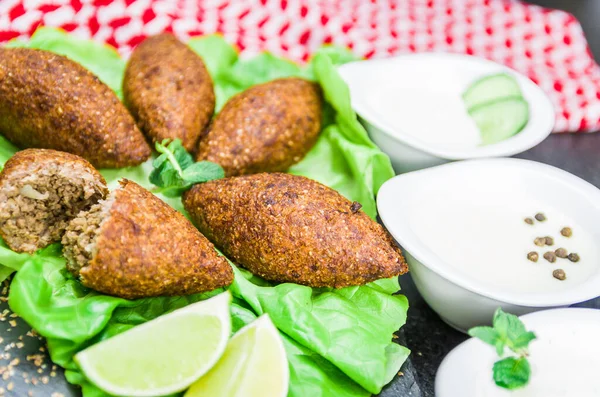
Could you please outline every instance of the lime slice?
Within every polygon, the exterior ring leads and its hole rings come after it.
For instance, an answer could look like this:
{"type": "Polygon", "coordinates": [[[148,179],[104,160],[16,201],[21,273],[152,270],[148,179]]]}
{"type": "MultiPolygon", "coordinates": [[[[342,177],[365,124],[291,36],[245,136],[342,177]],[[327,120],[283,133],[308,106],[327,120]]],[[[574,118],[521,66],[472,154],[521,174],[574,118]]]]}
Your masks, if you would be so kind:
{"type": "Polygon", "coordinates": [[[229,342],[224,354],[216,365],[204,376],[191,386],[184,397],[204,397],[208,396],[231,397],[283,397],[287,396],[289,381],[289,370],[286,355],[281,337],[269,317],[266,313],[252,323],[241,329],[229,342]]]}
{"type": "Polygon", "coordinates": [[[76,355],[75,359],[88,379],[100,388],[111,394],[135,397],[168,395],[185,389],[214,366],[225,350],[231,330],[231,324],[229,308],[232,295],[227,291],[208,300],[196,303],[157,318],[92,346],[76,355]]]}

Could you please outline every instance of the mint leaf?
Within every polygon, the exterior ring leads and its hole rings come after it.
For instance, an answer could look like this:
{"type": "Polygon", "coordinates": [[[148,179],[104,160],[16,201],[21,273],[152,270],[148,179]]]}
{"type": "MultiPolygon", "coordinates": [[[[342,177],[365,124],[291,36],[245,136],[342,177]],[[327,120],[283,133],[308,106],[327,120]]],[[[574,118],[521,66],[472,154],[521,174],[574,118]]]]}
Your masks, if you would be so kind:
{"type": "Polygon", "coordinates": [[[154,159],[152,164],[154,168],[158,168],[162,166],[169,161],[168,160],[167,154],[165,154],[163,153],[155,159],[154,159]]]}
{"type": "Polygon", "coordinates": [[[222,167],[218,164],[206,161],[201,161],[192,164],[188,167],[184,169],[183,174],[183,179],[189,184],[200,183],[216,179],[224,178],[225,173],[222,167]]]}
{"type": "Polygon", "coordinates": [[[478,338],[484,342],[493,346],[497,346],[497,344],[500,340],[498,332],[494,328],[485,326],[476,327],[472,328],[467,332],[470,336],[478,338]]]}
{"type": "Polygon", "coordinates": [[[179,139],[176,139],[170,142],[168,146],[168,150],[173,153],[174,156],[181,169],[185,169],[194,163],[193,157],[186,151],[179,139]]]}
{"type": "Polygon", "coordinates": [[[535,333],[528,331],[523,333],[513,341],[512,346],[513,351],[527,349],[529,344],[532,340],[536,339],[536,337],[535,333]]]}
{"type": "Polygon", "coordinates": [[[493,367],[493,379],[498,386],[511,390],[525,386],[528,383],[531,372],[530,366],[528,361],[525,357],[518,358],[510,357],[496,362],[493,367]]]}
{"type": "Polygon", "coordinates": [[[504,354],[504,349],[505,351],[506,344],[505,340],[501,339],[498,339],[495,346],[496,350],[498,356],[502,357],[504,354]]]}
{"type": "Polygon", "coordinates": [[[152,163],[153,169],[149,177],[150,182],[158,187],[157,191],[169,197],[175,197],[180,195],[194,184],[222,178],[225,176],[223,168],[218,164],[206,161],[194,162],[193,158],[185,149],[182,145],[180,140],[177,139],[172,141],[166,140],[155,144],[156,149],[161,155],[156,158],[152,163]]]}
{"type": "Polygon", "coordinates": [[[168,143],[169,141],[164,139],[162,143],[156,143],[155,146],[156,150],[166,156],[166,161],[163,160],[161,166],[166,167],[168,163],[175,169],[180,176],[183,169],[179,163],[178,156],[185,162],[187,161],[186,156],[182,155],[180,148],[185,151],[181,145],[181,141],[177,139],[172,142],[168,143]]]}
{"type": "Polygon", "coordinates": [[[535,335],[533,333],[529,333],[520,319],[515,315],[503,312],[500,307],[495,313],[493,321],[494,329],[498,332],[500,339],[504,341],[504,344],[516,353],[519,353],[526,348],[531,340],[535,339],[535,335]]]}
{"type": "Polygon", "coordinates": [[[150,181],[157,186],[162,187],[166,187],[176,185],[180,186],[183,182],[183,180],[179,174],[179,172],[169,163],[167,163],[162,166],[154,170],[153,171],[150,176],[150,181]]]}
{"type": "Polygon", "coordinates": [[[495,347],[498,356],[502,357],[506,347],[519,355],[518,357],[510,357],[497,361],[493,367],[493,378],[497,386],[509,389],[513,389],[525,386],[528,383],[531,372],[530,365],[526,358],[529,343],[537,337],[533,332],[527,331],[522,321],[516,316],[505,312],[499,307],[495,313],[493,319],[493,327],[488,327],[484,326],[471,328],[468,332],[470,336],[475,337],[495,347]]]}

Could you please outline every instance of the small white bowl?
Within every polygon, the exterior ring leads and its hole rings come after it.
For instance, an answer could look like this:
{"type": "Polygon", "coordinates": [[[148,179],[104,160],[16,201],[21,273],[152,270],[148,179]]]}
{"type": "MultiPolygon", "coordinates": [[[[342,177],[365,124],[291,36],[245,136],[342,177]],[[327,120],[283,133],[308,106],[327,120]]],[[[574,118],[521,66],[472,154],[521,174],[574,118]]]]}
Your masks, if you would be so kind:
{"type": "MultiPolygon", "coordinates": [[[[397,173],[412,171],[456,160],[479,158],[512,156],[536,146],[550,134],[554,125],[555,117],[553,106],[543,91],[527,77],[507,67],[485,59],[472,56],[447,53],[423,53],[398,56],[391,58],[352,62],[339,67],[339,73],[349,87],[353,107],[363,121],[372,139],[390,158],[397,173]],[[530,112],[529,120],[524,129],[514,136],[495,144],[467,147],[431,144],[410,134],[401,123],[393,123],[372,100],[374,96],[391,86],[397,87],[400,92],[403,86],[396,82],[399,76],[412,76],[423,81],[424,87],[429,87],[432,97],[440,93],[460,96],[469,85],[479,78],[498,73],[508,73],[516,79],[529,106],[530,112]]],[[[431,108],[430,115],[435,116],[436,108],[431,108]]],[[[448,134],[453,133],[451,124],[448,128],[448,134]]],[[[426,117],[422,123],[428,123],[426,117]]]]}
{"type": "Polygon", "coordinates": [[[473,338],[460,344],[445,357],[437,372],[435,383],[435,397],[600,397],[600,378],[598,374],[600,367],[600,310],[593,309],[569,308],[542,311],[522,316],[521,319],[528,330],[535,332],[537,339],[531,342],[529,349],[529,360],[532,372],[529,383],[523,388],[512,391],[499,388],[494,383],[492,377],[492,364],[499,359],[493,347],[473,338]]]}
{"type": "MultiPolygon", "coordinates": [[[[445,197],[453,191],[471,193],[495,191],[522,193],[561,211],[588,232],[595,241],[600,241],[600,190],[576,176],[551,166],[531,161],[507,158],[503,159],[485,159],[462,161],[397,176],[387,181],[378,192],[377,203],[379,214],[383,223],[405,252],[411,275],[419,291],[428,304],[450,325],[463,332],[474,326],[490,323],[495,309],[501,307],[506,311],[519,315],[546,308],[567,306],[600,296],[600,263],[594,265],[588,278],[557,291],[523,291],[501,284],[486,283],[449,263],[429,248],[411,225],[411,213],[424,208],[425,197],[445,197]]],[[[566,266],[577,266],[564,259],[558,259],[566,266]]],[[[541,256],[538,266],[549,266],[541,256]]],[[[536,234],[536,228],[526,232],[536,234]]],[[[547,271],[552,272],[551,265],[547,271]]]]}

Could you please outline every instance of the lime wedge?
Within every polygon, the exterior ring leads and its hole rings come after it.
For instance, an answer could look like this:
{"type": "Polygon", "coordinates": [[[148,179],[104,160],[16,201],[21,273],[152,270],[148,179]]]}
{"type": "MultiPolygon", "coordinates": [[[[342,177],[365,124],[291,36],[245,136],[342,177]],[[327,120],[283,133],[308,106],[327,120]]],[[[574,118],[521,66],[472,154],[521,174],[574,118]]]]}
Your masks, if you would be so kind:
{"type": "Polygon", "coordinates": [[[190,387],[184,397],[204,397],[208,396],[231,397],[285,397],[288,391],[289,379],[289,370],[286,355],[281,337],[269,317],[266,313],[252,323],[243,328],[230,340],[224,353],[219,361],[209,372],[190,387]]]}
{"type": "Polygon", "coordinates": [[[228,291],[207,300],[196,303],[157,318],[92,346],[76,355],[75,359],[87,378],[97,386],[110,394],[136,397],[168,395],[185,389],[214,366],[225,350],[231,330],[231,322],[229,308],[231,296],[228,291]]]}

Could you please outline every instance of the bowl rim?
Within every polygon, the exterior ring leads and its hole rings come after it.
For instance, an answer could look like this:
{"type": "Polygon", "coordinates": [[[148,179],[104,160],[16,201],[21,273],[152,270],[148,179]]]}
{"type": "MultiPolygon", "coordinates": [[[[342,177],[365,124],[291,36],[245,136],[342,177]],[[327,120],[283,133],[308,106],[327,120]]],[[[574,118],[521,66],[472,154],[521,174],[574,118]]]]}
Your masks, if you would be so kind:
{"type": "Polygon", "coordinates": [[[381,199],[382,195],[398,197],[400,193],[406,191],[405,186],[402,182],[406,179],[421,179],[422,174],[437,172],[442,169],[460,173],[464,167],[513,167],[529,169],[535,172],[551,176],[568,184],[579,194],[588,198],[595,206],[600,217],[600,190],[586,181],[568,172],[549,165],[529,160],[510,158],[494,158],[490,159],[478,159],[459,161],[395,176],[384,183],[379,190],[377,198],[377,208],[382,222],[388,231],[400,245],[404,249],[421,264],[441,277],[466,290],[490,299],[509,304],[527,307],[541,308],[565,306],[586,301],[600,296],[600,268],[591,279],[558,292],[547,292],[531,294],[515,291],[509,291],[497,286],[491,286],[460,272],[453,271],[451,266],[432,251],[414,234],[407,222],[400,224],[390,224],[387,214],[391,210],[400,211],[406,215],[409,209],[397,204],[392,208],[386,208],[381,199]]]}
{"type": "MultiPolygon", "coordinates": [[[[528,329],[540,328],[548,326],[547,319],[555,320],[559,318],[564,320],[568,320],[570,325],[575,327],[586,326],[593,320],[593,317],[600,319],[600,310],[591,308],[581,308],[558,308],[542,310],[519,316],[523,321],[528,329]]],[[[437,369],[434,384],[435,393],[436,395],[442,391],[448,390],[447,382],[448,376],[446,372],[455,368],[454,362],[467,353],[472,353],[472,349],[484,353],[484,351],[493,351],[492,347],[474,337],[470,337],[452,349],[444,358],[437,369]]],[[[481,357],[481,355],[468,354],[469,362],[476,362],[475,356],[481,357]]]]}
{"type": "Polygon", "coordinates": [[[541,88],[526,76],[513,69],[499,63],[472,55],[442,52],[425,52],[413,54],[403,54],[392,57],[349,62],[339,66],[337,71],[351,90],[350,76],[354,69],[359,69],[368,64],[373,65],[398,62],[408,58],[416,59],[437,57],[462,60],[466,62],[478,63],[497,71],[489,73],[508,73],[516,78],[523,91],[525,96],[532,97],[535,101],[527,100],[530,107],[534,104],[541,109],[537,117],[540,118],[544,115],[543,128],[525,130],[512,137],[497,143],[493,144],[464,149],[435,147],[399,130],[398,128],[383,120],[371,111],[369,106],[365,106],[361,96],[351,96],[352,107],[363,120],[394,141],[414,148],[433,156],[448,160],[457,160],[493,157],[511,156],[527,150],[537,145],[550,135],[555,124],[555,111],[551,101],[541,88]]]}

